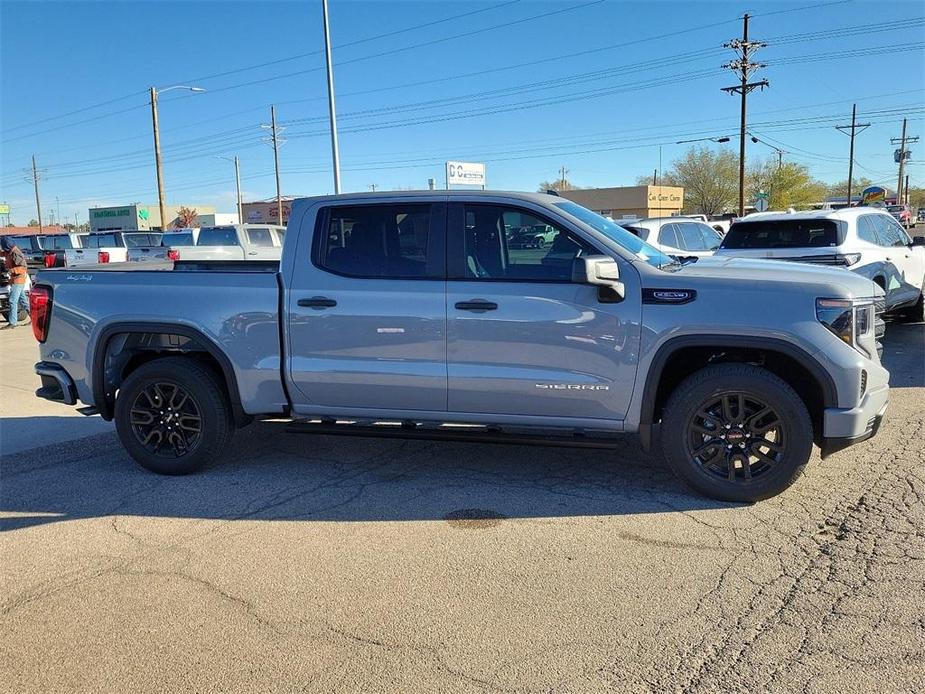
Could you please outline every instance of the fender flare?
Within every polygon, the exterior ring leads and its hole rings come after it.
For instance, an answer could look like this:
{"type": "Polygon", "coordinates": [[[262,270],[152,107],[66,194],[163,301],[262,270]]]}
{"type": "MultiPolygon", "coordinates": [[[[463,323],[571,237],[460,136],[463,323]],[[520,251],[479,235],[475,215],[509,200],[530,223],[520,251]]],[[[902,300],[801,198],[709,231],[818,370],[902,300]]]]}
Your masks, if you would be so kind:
{"type": "Polygon", "coordinates": [[[755,349],[778,352],[796,360],[816,380],[822,391],[824,408],[837,407],[837,391],[834,380],[818,360],[799,346],[782,339],[767,337],[737,336],[718,334],[700,334],[674,337],[667,340],[659,346],[650,363],[643,390],[640,412],[639,434],[643,448],[647,451],[651,445],[655,413],[656,399],[664,368],[670,357],[680,349],[695,347],[711,347],[720,346],[724,348],[755,349]]]}
{"type": "Polygon", "coordinates": [[[179,335],[194,341],[219,364],[225,383],[236,422],[241,426],[249,420],[249,416],[244,412],[233,367],[227,356],[214,342],[199,330],[184,325],[160,322],[129,321],[114,323],[106,326],[98,335],[91,353],[92,394],[95,406],[104,420],[111,421],[115,413],[106,395],[104,361],[113,337],[118,334],[127,333],[159,333],[179,335]]]}

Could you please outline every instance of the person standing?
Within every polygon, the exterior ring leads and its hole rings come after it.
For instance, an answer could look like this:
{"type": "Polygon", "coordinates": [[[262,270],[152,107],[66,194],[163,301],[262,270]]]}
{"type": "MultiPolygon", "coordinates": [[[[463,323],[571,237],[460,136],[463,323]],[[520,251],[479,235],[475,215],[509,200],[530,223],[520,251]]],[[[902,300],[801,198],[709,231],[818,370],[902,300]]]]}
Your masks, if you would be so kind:
{"type": "Polygon", "coordinates": [[[16,328],[19,323],[19,317],[20,303],[23,307],[23,311],[27,317],[23,324],[28,324],[31,320],[28,315],[28,306],[25,295],[26,284],[28,279],[28,270],[25,256],[16,244],[8,237],[0,237],[0,247],[3,251],[5,257],[4,262],[10,273],[10,300],[9,321],[7,325],[0,329],[16,328]]]}

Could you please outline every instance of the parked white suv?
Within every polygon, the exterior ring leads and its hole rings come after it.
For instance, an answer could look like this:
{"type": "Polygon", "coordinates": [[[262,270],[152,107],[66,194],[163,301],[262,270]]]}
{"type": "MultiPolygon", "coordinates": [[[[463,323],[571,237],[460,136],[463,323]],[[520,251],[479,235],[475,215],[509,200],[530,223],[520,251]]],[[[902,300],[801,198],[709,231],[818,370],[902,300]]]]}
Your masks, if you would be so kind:
{"type": "Polygon", "coordinates": [[[700,257],[712,254],[720,245],[722,235],[706,223],[691,218],[679,217],[669,217],[665,218],[649,218],[622,225],[648,243],[668,255],[681,257],[690,256],[700,257]]]}
{"type": "Polygon", "coordinates": [[[718,250],[717,255],[797,261],[844,267],[870,279],[883,288],[886,294],[886,307],[888,311],[902,310],[904,316],[918,321],[925,320],[925,239],[920,237],[913,240],[893,217],[882,209],[866,207],[836,210],[823,210],[795,213],[758,213],[749,215],[733,224],[718,250]]]}

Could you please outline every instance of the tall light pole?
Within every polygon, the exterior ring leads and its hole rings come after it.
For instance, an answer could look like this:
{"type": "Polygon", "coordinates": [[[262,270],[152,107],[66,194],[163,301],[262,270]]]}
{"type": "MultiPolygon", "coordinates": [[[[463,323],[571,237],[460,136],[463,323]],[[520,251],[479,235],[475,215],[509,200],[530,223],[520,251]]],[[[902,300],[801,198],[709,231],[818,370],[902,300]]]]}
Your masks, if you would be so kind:
{"type": "Polygon", "coordinates": [[[328,14],[328,0],[322,0],[324,33],[327,73],[327,78],[331,140],[334,181],[334,191],[336,195],[341,192],[338,144],[337,136],[336,115],[331,47],[328,14]]]}
{"type": "MultiPolygon", "coordinates": [[[[156,168],[160,222],[161,229],[165,229],[166,219],[163,179],[162,172],[162,161],[159,130],[157,103],[159,93],[156,87],[152,86],[150,89],[150,99],[152,114],[152,119],[156,168]]],[[[194,92],[202,92],[206,91],[204,88],[181,85],[175,85],[159,91],[162,94],[175,89],[185,89],[194,92]]]]}
{"type": "Polygon", "coordinates": [[[216,158],[222,159],[228,161],[233,162],[235,169],[236,189],[238,217],[239,217],[238,224],[244,224],[240,179],[239,159],[236,154],[233,158],[217,155],[216,158]]]}

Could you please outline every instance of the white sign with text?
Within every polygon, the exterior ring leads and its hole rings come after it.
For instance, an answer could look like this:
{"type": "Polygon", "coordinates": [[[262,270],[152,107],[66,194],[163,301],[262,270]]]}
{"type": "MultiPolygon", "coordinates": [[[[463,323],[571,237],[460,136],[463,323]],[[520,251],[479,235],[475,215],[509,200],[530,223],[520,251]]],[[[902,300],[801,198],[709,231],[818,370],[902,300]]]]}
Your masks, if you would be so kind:
{"type": "Polygon", "coordinates": [[[479,163],[448,161],[446,164],[446,180],[448,185],[459,184],[485,186],[486,177],[485,172],[485,163],[479,163]]]}

